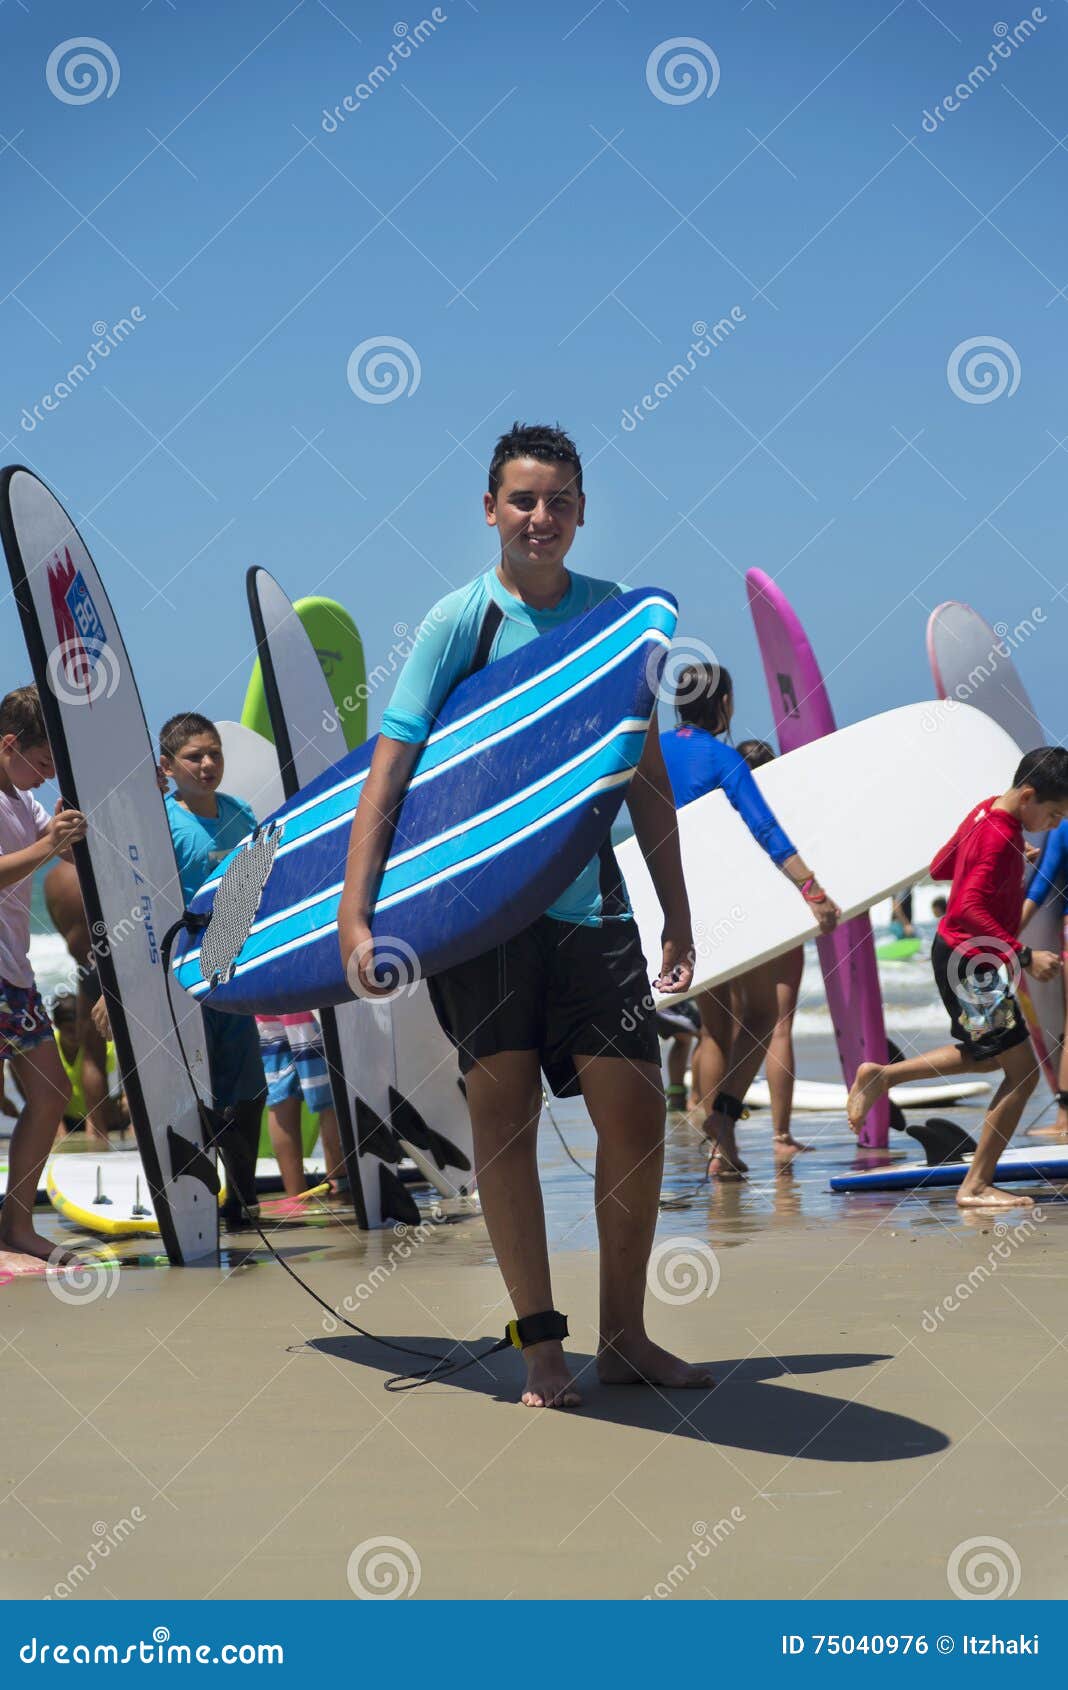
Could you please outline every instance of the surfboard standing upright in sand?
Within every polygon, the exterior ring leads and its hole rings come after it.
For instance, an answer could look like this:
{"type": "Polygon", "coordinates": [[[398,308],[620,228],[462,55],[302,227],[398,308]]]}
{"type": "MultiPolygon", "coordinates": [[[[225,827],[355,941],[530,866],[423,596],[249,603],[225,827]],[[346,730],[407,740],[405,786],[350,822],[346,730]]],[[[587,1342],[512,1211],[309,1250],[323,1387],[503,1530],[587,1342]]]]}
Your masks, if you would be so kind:
{"type": "MultiPolygon", "coordinates": [[[[1049,742],[1005,641],[969,604],[949,600],[932,611],[927,628],[927,649],[935,686],[941,698],[981,710],[1009,734],[1022,754],[1049,742]]],[[[1023,975],[1016,989],[1030,1028],[1035,1050],[1052,1091],[1058,1092],[1058,1069],[1065,1026],[1065,983],[1063,974],[1043,983],[1023,975]]],[[[1033,949],[1064,953],[1064,920],[1055,898],[1038,909],[1020,938],[1033,949]]],[[[1030,842],[1041,847],[1047,835],[1034,835],[1030,842]]]]}
{"type": "Polygon", "coordinates": [[[183,899],[166,813],[156,780],[156,759],[132,669],[107,595],[86,547],[66,512],[43,483],[23,467],[0,472],[0,528],[62,796],[87,816],[90,830],[74,856],[137,1143],[168,1257],[175,1265],[218,1257],[218,1182],[213,1149],[205,1148],[198,1099],[210,1096],[202,1014],[196,1002],[170,979],[170,1009],[161,947],[165,935],[182,914],[183,899]]]}
{"type": "MultiPolygon", "coordinates": [[[[438,1165],[433,1158],[426,1167],[421,1146],[400,1139],[391,1124],[396,1078],[394,1015],[406,1000],[403,991],[399,999],[387,1002],[353,1001],[319,1011],[335,1108],[358,1220],[363,1227],[376,1227],[391,1219],[411,1219],[414,1202],[395,1171],[404,1155],[411,1155],[425,1175],[438,1165]]],[[[278,583],[264,569],[252,568],[247,575],[249,606],[257,644],[259,673],[284,791],[289,798],[332,765],[343,747],[337,730],[339,709],[346,703],[344,673],[336,673],[331,687],[305,623],[278,583]]],[[[467,1150],[458,1149],[453,1161],[458,1176],[471,1171],[470,1124],[464,1099],[456,1088],[466,1124],[467,1150]]],[[[456,1070],[455,1054],[439,1032],[445,1049],[437,1054],[456,1070]]],[[[447,1196],[459,1196],[459,1185],[450,1179],[437,1186],[447,1196]]],[[[353,671],[353,687],[362,675],[362,656],[359,672],[353,671]]]]}
{"type": "MultiPolygon", "coordinates": [[[[773,580],[755,567],[746,574],[748,600],[757,635],[781,752],[788,753],[836,731],[836,722],[816,656],[793,607],[773,580]]],[[[848,1090],[862,1061],[884,1064],[888,1057],[881,988],[870,918],[866,912],[840,924],[835,932],[817,937],[816,945],[843,1075],[848,1090]]],[[[872,1108],[860,1133],[860,1144],[869,1147],[887,1146],[891,1107],[885,1097],[872,1108]]]]}

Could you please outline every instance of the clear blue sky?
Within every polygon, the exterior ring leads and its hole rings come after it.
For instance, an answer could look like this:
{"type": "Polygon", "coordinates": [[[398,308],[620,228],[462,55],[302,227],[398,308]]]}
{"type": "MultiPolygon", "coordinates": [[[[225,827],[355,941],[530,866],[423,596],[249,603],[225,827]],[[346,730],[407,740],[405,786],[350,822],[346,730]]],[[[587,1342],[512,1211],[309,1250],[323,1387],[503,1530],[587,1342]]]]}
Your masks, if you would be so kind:
{"type": "MultiPolygon", "coordinates": [[[[1018,661],[1052,734],[1068,735],[1061,699],[1068,614],[1063,598],[1068,370],[1068,152],[1060,145],[1068,24],[1063,0],[1045,0],[1045,19],[944,121],[923,120],[1030,9],[994,10],[969,0],[732,1],[727,5],[447,0],[418,46],[341,123],[322,121],[432,9],[309,0],[115,0],[108,6],[6,0],[0,11],[0,127],[2,387],[0,458],[28,463],[55,488],[84,530],[118,613],[152,723],[189,704],[223,717],[239,713],[250,657],[243,574],[253,561],[270,569],[294,596],[324,590],[354,612],[373,666],[404,623],[495,559],[480,503],[493,439],[515,419],[561,421],[586,457],[588,521],[570,557],[578,570],[669,587],[681,600],[683,633],[710,642],[736,675],[738,731],[768,733],[771,719],[741,579],[756,564],[780,580],[808,627],[843,723],[931,693],[923,640],[927,610],[953,596],[1010,625],[1040,607],[1047,618],[1018,661]],[[419,360],[418,389],[385,405],[361,402],[346,379],[352,349],[381,336],[407,341],[419,360]],[[83,34],[105,41],[119,67],[112,95],[72,104],[51,92],[45,70],[54,47],[83,34]],[[673,37],[695,37],[716,55],[720,80],[711,96],[669,104],[647,82],[649,56],[673,37]],[[994,336],[1011,348],[1019,386],[988,403],[966,403],[947,381],[947,358],[962,342],[994,336]],[[620,420],[688,352],[695,322],[714,323],[737,307],[735,330],[635,429],[620,420]],[[89,349],[96,323],[113,324],[137,307],[144,321],[30,432],[21,421],[89,349]]],[[[11,599],[0,610],[5,687],[27,672],[11,599]]]]}

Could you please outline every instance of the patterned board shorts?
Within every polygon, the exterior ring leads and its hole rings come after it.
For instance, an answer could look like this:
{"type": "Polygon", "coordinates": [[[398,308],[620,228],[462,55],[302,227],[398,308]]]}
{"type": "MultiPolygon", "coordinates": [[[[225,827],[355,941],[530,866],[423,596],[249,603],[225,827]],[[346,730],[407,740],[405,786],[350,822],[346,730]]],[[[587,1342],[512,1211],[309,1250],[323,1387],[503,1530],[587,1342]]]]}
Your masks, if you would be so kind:
{"type": "Polygon", "coordinates": [[[256,1017],[262,1058],[268,1086],[267,1103],[270,1108],[290,1097],[303,1098],[308,1109],[315,1114],[332,1107],[332,1094],[320,1027],[310,1014],[306,1017],[256,1017]]]}
{"type": "Polygon", "coordinates": [[[0,979],[0,1060],[28,1052],[53,1037],[51,1021],[36,986],[21,987],[0,979]]]}

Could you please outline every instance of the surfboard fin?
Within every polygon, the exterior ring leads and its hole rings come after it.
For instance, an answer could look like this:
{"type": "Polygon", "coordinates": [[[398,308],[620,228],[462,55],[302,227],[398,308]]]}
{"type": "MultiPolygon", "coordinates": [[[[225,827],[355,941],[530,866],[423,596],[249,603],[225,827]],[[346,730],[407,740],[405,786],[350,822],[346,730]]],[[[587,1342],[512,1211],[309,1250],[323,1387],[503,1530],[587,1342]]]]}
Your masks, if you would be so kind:
{"type": "Polygon", "coordinates": [[[929,1166],[937,1166],[947,1163],[960,1161],[977,1150],[976,1142],[966,1131],[951,1120],[935,1117],[926,1122],[909,1125],[905,1130],[921,1145],[929,1166]]]}
{"type": "Polygon", "coordinates": [[[390,1124],[402,1143],[417,1147],[433,1157],[440,1172],[452,1166],[464,1172],[471,1171],[471,1163],[467,1156],[445,1136],[429,1126],[413,1103],[391,1085],[388,1089],[390,1112],[390,1124]]]}
{"type": "Polygon", "coordinates": [[[170,1160],[172,1177],[188,1176],[200,1180],[213,1196],[218,1196],[220,1189],[219,1177],[214,1163],[201,1147],[176,1132],[172,1125],[168,1125],[166,1134],[170,1160]]]}
{"type": "Polygon", "coordinates": [[[421,1220],[420,1211],[407,1189],[390,1167],[380,1164],[379,1171],[380,1205],[382,1217],[407,1225],[419,1225],[421,1220]]]}
{"type": "Polygon", "coordinates": [[[398,1164],[402,1159],[402,1150],[396,1135],[391,1128],[377,1113],[374,1108],[358,1095],[354,1094],[357,1146],[361,1155],[375,1155],[384,1163],[398,1164]]]}

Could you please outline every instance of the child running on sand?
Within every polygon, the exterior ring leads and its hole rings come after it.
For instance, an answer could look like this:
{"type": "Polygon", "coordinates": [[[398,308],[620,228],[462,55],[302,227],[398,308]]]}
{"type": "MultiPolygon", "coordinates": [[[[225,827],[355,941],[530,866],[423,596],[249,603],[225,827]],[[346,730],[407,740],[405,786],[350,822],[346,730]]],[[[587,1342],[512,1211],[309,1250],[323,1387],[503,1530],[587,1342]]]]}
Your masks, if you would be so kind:
{"type": "MultiPolygon", "coordinates": [[[[218,790],[225,770],[222,747],[216,724],[198,712],[183,712],[169,718],[160,732],[160,768],[177,790],[164,799],[186,905],[219,864],[256,826],[252,810],[241,800],[218,790]]],[[[266,1085],[255,1018],[230,1014],[204,1007],[203,1014],[214,1110],[226,1113],[227,1121],[218,1131],[217,1144],[227,1173],[228,1193],[221,1217],[232,1226],[240,1224],[244,1208],[255,1208],[255,1169],[266,1085]]]]}
{"type": "Polygon", "coordinates": [[[1053,978],[1062,965],[1058,953],[1031,950],[1018,939],[1024,904],[1025,832],[1049,832],[1068,814],[1068,750],[1044,746],[1026,754],[1017,768],[1012,786],[998,798],[988,798],[973,809],[930,865],[932,879],[953,881],[946,909],[933,942],[931,958],[935,980],[948,1013],[955,1043],[893,1065],[861,1064],[847,1100],[848,1124],[858,1133],[870,1108],[894,1083],[1002,1069],[1004,1077],[988,1109],[977,1150],[955,1201],[966,1209],[1032,1206],[1031,1197],[999,1189],[993,1182],[998,1159],[1010,1141],[1039,1074],[1025,1019],[1012,989],[1023,969],[1039,981],[1053,978]]]}
{"type": "MultiPolygon", "coordinates": [[[[581,1402],[561,1346],[567,1325],[553,1306],[544,1214],[537,1167],[537,1133],[542,1104],[541,1069],[556,1095],[582,1095],[597,1130],[596,1207],[601,1250],[601,1303],[597,1369],[602,1383],[709,1388],[713,1376],[658,1347],[645,1332],[643,1308],[662,1177],[665,1111],[656,1031],[644,1008],[649,976],[618,867],[607,847],[548,911],[506,945],[434,976],[429,985],[437,1017],[459,1051],[473,1127],[479,1193],[497,1260],[520,1325],[528,1381],[522,1399],[527,1406],[565,1408],[581,1402]]],[[[339,920],[340,955],[347,968],[358,967],[363,991],[383,992],[375,977],[370,917],[396,811],[423,743],[451,689],[475,669],[584,614],[622,590],[617,583],[571,573],[563,565],[585,513],[581,463],[573,442],[557,428],[516,426],[496,444],[483,513],[501,540],[499,564],[444,598],[426,618],[387,711],[353,824],[339,920]]],[[[626,800],[665,915],[660,978],[683,991],[692,977],[692,934],[670,787],[663,767],[655,714],[626,800]]]]}
{"type": "Polygon", "coordinates": [[[32,1211],[41,1176],[71,1093],[29,959],[32,876],[39,867],[86,836],[86,818],[60,801],[52,818],[28,791],[55,776],[36,687],[26,686],[0,700],[0,1058],[8,1061],[25,1103],[10,1140],[8,1189],[0,1214],[0,1268],[10,1273],[35,1272],[49,1259],[57,1265],[76,1260],[71,1252],[59,1250],[33,1228],[32,1211]]]}

